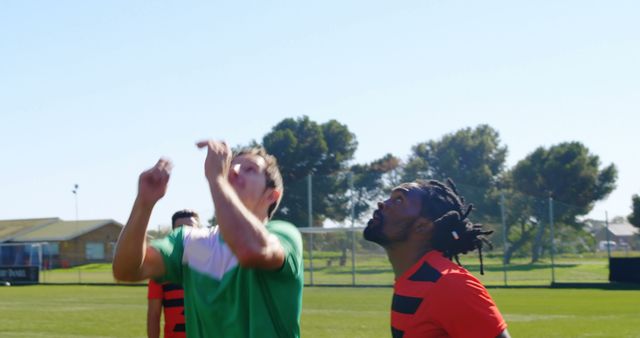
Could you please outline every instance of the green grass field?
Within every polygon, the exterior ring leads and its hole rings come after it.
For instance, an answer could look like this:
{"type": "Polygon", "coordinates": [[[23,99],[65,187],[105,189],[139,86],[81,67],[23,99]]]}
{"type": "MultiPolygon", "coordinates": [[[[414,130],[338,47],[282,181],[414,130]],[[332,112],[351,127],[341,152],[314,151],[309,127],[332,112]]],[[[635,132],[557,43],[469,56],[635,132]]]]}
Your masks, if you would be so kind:
{"type": "MultiPolygon", "coordinates": [[[[576,283],[608,283],[608,259],[604,256],[592,256],[581,257],[562,256],[555,259],[555,282],[576,283]]],[[[110,264],[88,264],[74,268],[49,270],[41,272],[40,281],[44,283],[114,283],[110,264]]],[[[353,280],[350,256],[343,267],[339,265],[338,253],[323,252],[314,256],[313,267],[313,285],[352,285],[353,280]]],[[[534,264],[530,264],[527,258],[515,258],[507,268],[507,284],[511,286],[533,286],[550,285],[552,273],[550,261],[544,260],[534,264]]],[[[385,254],[369,254],[356,256],[355,277],[355,285],[391,285],[393,281],[393,272],[385,254]]],[[[484,276],[480,275],[478,258],[474,255],[467,255],[461,258],[461,263],[487,286],[504,286],[504,269],[499,258],[487,256],[484,263],[486,272],[484,276]]],[[[305,256],[305,283],[311,284],[311,264],[309,259],[305,256]]]]}
{"type": "MultiPolygon", "coordinates": [[[[578,283],[608,283],[608,260],[604,257],[577,258],[573,257],[559,257],[555,262],[555,282],[578,283]]],[[[531,286],[550,285],[552,277],[551,264],[547,259],[531,265],[527,259],[514,259],[506,269],[507,277],[507,285],[524,285],[531,286]]],[[[393,274],[386,255],[378,255],[376,256],[360,257],[356,258],[356,285],[393,285],[393,274]]],[[[336,259],[330,263],[328,259],[314,259],[313,280],[315,285],[330,284],[350,285],[352,281],[352,275],[351,260],[344,266],[338,266],[336,259]]],[[[468,255],[461,258],[462,265],[480,279],[487,286],[504,286],[504,268],[499,258],[484,258],[485,275],[480,275],[480,266],[477,256],[468,255]]],[[[308,260],[305,260],[305,282],[309,283],[311,279],[310,265],[308,260]]]]}
{"type": "MultiPolygon", "coordinates": [[[[134,286],[13,286],[0,288],[0,337],[145,337],[146,288],[134,286]]],[[[585,289],[489,289],[509,324],[509,330],[513,337],[640,337],[640,291],[620,291],[585,289]]],[[[302,322],[302,337],[322,338],[327,337],[389,337],[389,309],[392,290],[388,288],[331,288],[309,287],[304,290],[302,322]]]]}

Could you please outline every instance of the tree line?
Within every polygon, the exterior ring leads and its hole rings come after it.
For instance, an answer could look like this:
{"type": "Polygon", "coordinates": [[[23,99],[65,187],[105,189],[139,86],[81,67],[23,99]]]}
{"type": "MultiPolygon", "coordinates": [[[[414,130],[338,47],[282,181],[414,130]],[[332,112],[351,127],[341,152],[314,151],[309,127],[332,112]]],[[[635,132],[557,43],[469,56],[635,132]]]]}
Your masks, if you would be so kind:
{"type": "MultiPolygon", "coordinates": [[[[507,146],[501,143],[498,131],[486,124],[460,129],[435,140],[426,140],[414,145],[408,158],[404,160],[390,153],[368,163],[352,163],[358,144],[356,136],[347,126],[334,119],[320,124],[306,116],[295,118],[286,118],[275,125],[259,143],[278,159],[285,185],[285,193],[280,207],[275,217],[288,220],[299,226],[309,226],[308,187],[310,175],[313,189],[311,226],[321,226],[327,219],[345,223],[364,221],[375,202],[383,199],[397,183],[419,179],[453,179],[466,199],[474,204],[476,221],[489,222],[504,216],[508,245],[505,256],[508,263],[513,254],[525,250],[531,253],[532,261],[536,261],[545,249],[542,238],[549,230],[549,196],[561,206],[554,209],[555,226],[560,235],[584,231],[585,225],[576,218],[588,214],[596,202],[602,200],[615,189],[617,169],[614,164],[602,165],[600,158],[580,142],[565,142],[547,147],[538,147],[511,168],[506,167],[507,146]]],[[[634,203],[640,208],[640,197],[635,196],[634,203]]]]}

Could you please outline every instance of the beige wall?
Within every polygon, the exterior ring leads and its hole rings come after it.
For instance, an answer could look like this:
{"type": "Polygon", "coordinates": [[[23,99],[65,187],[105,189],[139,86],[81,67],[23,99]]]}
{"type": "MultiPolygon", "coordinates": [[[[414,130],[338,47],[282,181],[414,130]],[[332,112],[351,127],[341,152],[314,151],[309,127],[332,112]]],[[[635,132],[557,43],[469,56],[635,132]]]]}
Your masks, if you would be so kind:
{"type": "Polygon", "coordinates": [[[122,228],[118,225],[114,223],[110,223],[69,241],[61,242],[59,247],[60,251],[61,266],[73,266],[90,263],[103,262],[111,262],[113,257],[115,243],[122,228]],[[89,260],[86,256],[86,244],[91,242],[103,243],[104,247],[104,259],[98,260],[89,260]]]}

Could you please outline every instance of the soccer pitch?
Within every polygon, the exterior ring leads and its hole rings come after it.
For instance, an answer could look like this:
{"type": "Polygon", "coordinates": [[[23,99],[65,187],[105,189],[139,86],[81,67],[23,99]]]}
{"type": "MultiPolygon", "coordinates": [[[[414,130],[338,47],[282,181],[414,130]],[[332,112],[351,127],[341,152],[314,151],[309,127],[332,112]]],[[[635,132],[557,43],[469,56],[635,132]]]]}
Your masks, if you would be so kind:
{"type": "MultiPolygon", "coordinates": [[[[145,337],[146,288],[137,286],[62,286],[22,286],[0,287],[0,337],[145,337]]],[[[640,291],[584,289],[541,289],[489,289],[509,324],[509,330],[513,337],[640,337],[640,291]]],[[[339,288],[307,287],[304,291],[302,322],[302,336],[315,338],[332,337],[390,337],[389,322],[389,306],[392,292],[391,288],[339,288]]]]}

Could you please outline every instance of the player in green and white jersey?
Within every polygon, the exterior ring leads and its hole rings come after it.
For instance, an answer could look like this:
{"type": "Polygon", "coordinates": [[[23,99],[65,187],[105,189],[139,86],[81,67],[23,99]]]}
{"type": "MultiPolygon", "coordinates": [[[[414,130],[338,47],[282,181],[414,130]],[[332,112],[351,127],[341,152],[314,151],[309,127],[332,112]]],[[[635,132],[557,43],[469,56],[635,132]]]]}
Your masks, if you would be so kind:
{"type": "Polygon", "coordinates": [[[209,140],[197,143],[199,148],[206,148],[205,172],[215,207],[218,226],[211,228],[181,228],[173,232],[166,238],[147,245],[145,233],[152,209],[166,192],[172,165],[168,160],[162,159],[153,167],[140,175],[138,194],[129,219],[119,238],[113,264],[114,277],[119,280],[134,281],[153,278],[160,282],[173,282],[182,284],[185,291],[185,309],[187,337],[299,337],[303,280],[302,241],[299,231],[289,222],[270,220],[280,202],[283,190],[282,179],[275,158],[260,148],[249,148],[232,156],[229,147],[223,142],[209,140]]]}

